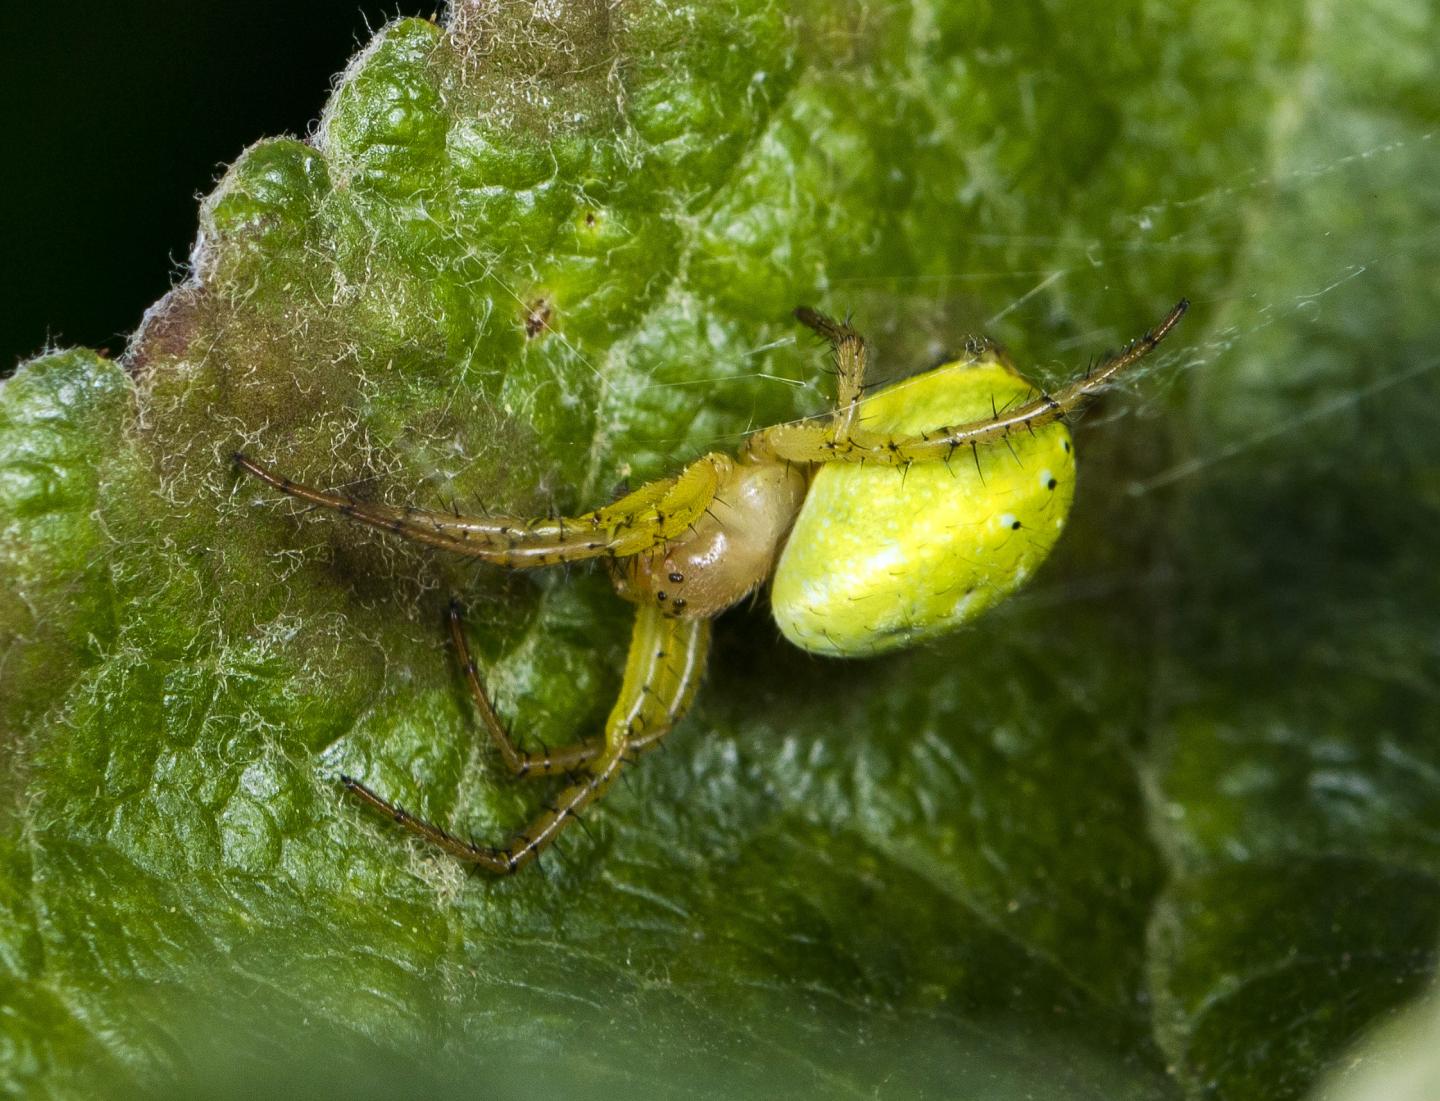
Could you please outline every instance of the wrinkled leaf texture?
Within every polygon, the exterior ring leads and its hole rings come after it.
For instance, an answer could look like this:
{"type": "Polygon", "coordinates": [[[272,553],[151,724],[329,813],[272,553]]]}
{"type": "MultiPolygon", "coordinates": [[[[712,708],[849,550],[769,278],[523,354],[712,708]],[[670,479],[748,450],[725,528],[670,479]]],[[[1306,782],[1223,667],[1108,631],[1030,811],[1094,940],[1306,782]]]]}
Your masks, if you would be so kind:
{"type": "Polygon", "coordinates": [[[0,1084],[21,1096],[331,1094],[811,1096],[1294,1098],[1429,978],[1440,919],[1440,649],[1433,547],[1440,546],[1439,263],[1437,16],[1425,3],[810,3],[455,3],[438,21],[400,20],[380,30],[342,76],[312,138],[259,140],[203,203],[190,277],[150,311],[121,360],[65,349],[27,363],[0,390],[0,1084]],[[304,480],[379,499],[536,513],[583,508],[762,425],[825,408],[824,354],[788,317],[798,302],[853,314],[892,377],[986,329],[1049,382],[1146,326],[1183,293],[1195,309],[1169,347],[1077,428],[1083,475],[1071,531],[1027,592],[948,642],[879,661],[816,660],[783,645],[760,602],[723,619],[700,707],[538,872],[499,882],[467,873],[341,797],[341,770],[456,828],[498,839],[545,796],[507,780],[483,741],[446,645],[442,609],[457,592],[499,705],[532,744],[566,742],[595,729],[616,689],[629,618],[602,575],[582,570],[507,577],[300,510],[234,472],[226,457],[240,447],[304,480]]]}

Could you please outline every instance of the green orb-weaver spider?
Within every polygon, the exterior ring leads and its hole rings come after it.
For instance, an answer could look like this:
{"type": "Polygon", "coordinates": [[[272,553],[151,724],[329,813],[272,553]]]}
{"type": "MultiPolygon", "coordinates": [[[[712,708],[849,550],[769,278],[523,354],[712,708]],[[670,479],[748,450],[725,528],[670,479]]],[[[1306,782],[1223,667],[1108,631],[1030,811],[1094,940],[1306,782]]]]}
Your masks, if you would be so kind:
{"type": "Polygon", "coordinates": [[[461,860],[504,875],[529,864],[610,785],[633,756],[658,743],[686,713],[702,677],[714,618],[769,580],[774,616],[785,636],[804,649],[835,656],[871,655],[936,636],[972,618],[1019,586],[1049,554],[1064,524],[1073,493],[1074,457],[1065,417],[1164,340],[1189,307],[1183,299],[1151,331],[1052,394],[1033,388],[992,341],[971,340],[962,358],[865,397],[866,345],[854,328],[803,307],[795,313],[833,348],[838,374],[837,405],[826,419],[767,428],[751,434],[735,456],[711,452],[679,472],[578,517],[532,520],[501,516],[469,516],[365,503],[296,483],[237,453],[239,467],[286,494],[413,540],[516,570],[604,558],[618,593],[638,607],[620,694],[600,738],[551,751],[523,752],[512,741],[484,688],[453,605],[449,625],[478,712],[507,766],[516,777],[570,775],[574,779],[527,828],[502,847],[477,845],[416,817],[349,776],[341,780],[362,801],[461,860]]]}

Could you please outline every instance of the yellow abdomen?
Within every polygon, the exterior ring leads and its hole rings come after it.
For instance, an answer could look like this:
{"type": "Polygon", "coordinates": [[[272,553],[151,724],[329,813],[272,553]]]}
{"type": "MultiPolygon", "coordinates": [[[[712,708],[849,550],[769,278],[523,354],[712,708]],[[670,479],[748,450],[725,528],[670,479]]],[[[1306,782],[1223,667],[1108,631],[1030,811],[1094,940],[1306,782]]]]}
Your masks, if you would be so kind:
{"type": "MultiPolygon", "coordinates": [[[[1021,585],[1048,555],[1065,523],[1074,491],[1074,457],[1068,429],[1058,422],[995,443],[957,450],[948,462],[913,463],[909,468],[836,462],[819,468],[779,561],[772,585],[772,612],[786,638],[808,651],[837,656],[868,656],[943,634],[988,608],[1021,585]]],[[[952,363],[890,387],[864,402],[859,423],[866,431],[917,436],[944,426],[986,420],[996,411],[1035,397],[1035,389],[991,358],[979,363],[952,363]]]]}

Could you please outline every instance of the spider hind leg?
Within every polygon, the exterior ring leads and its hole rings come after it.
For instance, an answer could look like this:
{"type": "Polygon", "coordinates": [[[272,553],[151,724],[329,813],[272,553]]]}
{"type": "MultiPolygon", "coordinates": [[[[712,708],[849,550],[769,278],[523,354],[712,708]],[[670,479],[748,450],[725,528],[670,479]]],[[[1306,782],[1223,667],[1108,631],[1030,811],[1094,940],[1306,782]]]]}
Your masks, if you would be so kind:
{"type": "Polygon", "coordinates": [[[864,339],[848,322],[840,322],[805,305],[795,309],[795,318],[822,337],[830,344],[837,374],[836,405],[831,430],[836,439],[846,439],[857,418],[860,401],[864,391],[868,352],[864,339]]]}
{"type": "Polygon", "coordinates": [[[1190,305],[1183,298],[1150,330],[1052,394],[1037,389],[1028,401],[1003,409],[994,409],[992,417],[961,424],[943,425],[917,436],[887,435],[854,427],[838,413],[834,424],[798,424],[780,425],[754,433],[746,442],[746,453],[754,459],[819,464],[842,462],[905,466],[914,462],[947,461],[960,449],[996,443],[1019,431],[1030,431],[1063,418],[1082,407],[1115,377],[1152,352],[1177,325],[1190,305]]]}

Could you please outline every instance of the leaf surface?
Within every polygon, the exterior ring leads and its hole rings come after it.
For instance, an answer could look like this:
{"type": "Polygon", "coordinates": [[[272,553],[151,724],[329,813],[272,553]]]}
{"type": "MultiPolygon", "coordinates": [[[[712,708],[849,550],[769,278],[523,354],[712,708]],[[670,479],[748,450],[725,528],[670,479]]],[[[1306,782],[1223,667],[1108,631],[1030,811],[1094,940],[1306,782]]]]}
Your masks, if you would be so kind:
{"type": "Polygon", "coordinates": [[[1295,1096],[1431,974],[1440,916],[1440,759],[1433,547],[1440,544],[1436,364],[1435,45],[1422,8],[1393,0],[1356,9],[1261,10],[1248,3],[1038,6],[592,3],[452,6],[443,24],[403,19],[384,28],[343,74],[312,141],[265,139],[246,152],[202,205],[192,276],[149,312],[121,363],[69,350],[33,360],[0,388],[0,775],[0,1083],[34,1096],[331,1091],[612,1095],[1146,1098],[1295,1096]],[[761,603],[722,619],[701,705],[539,872],[500,882],[471,875],[341,797],[342,770],[431,819],[498,840],[546,795],[510,781],[485,745],[447,645],[442,610],[455,592],[499,707],[530,744],[559,745],[595,730],[617,688],[629,616],[598,572],[501,575],[295,508],[230,466],[241,449],[303,481],[393,503],[570,513],[830,400],[822,356],[788,316],[802,301],[855,317],[891,378],[986,330],[1047,383],[1135,335],[1183,293],[1197,304],[1173,342],[1078,430],[1082,480],[1070,532],[1030,589],[947,643],[877,661],[827,662],[784,648],[761,603]]]}

